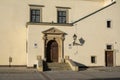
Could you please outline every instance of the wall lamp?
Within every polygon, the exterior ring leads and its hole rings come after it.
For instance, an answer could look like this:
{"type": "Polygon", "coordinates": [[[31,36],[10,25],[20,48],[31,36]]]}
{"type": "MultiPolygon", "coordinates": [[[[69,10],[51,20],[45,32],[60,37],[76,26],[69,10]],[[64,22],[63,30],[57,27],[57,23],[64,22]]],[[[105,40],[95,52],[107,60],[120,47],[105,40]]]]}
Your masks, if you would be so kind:
{"type": "Polygon", "coordinates": [[[73,40],[73,46],[77,45],[82,46],[85,42],[85,41],[82,37],[79,39],[79,43],[76,43],[77,37],[76,33],[75,35],[74,33],[73,38],[74,42],[73,40]]]}

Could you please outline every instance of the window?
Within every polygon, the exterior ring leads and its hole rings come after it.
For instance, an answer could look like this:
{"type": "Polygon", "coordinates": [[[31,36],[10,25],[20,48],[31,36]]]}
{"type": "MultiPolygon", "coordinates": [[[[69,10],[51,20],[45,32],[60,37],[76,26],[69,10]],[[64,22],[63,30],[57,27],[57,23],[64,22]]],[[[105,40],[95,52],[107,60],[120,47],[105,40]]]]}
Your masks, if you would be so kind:
{"type": "Polygon", "coordinates": [[[29,5],[30,7],[30,22],[35,23],[42,22],[42,8],[46,6],[42,5],[37,5],[31,4],[29,5]]]}
{"type": "Polygon", "coordinates": [[[106,46],[107,50],[112,50],[112,45],[108,45],[106,46]]]}
{"type": "Polygon", "coordinates": [[[31,9],[30,12],[30,22],[40,22],[40,9],[31,9]]]}
{"type": "Polygon", "coordinates": [[[67,19],[67,15],[66,11],[57,11],[57,18],[58,16],[57,22],[60,23],[66,23],[67,22],[66,19],[67,21],[66,17],[67,19]]]}
{"type": "Polygon", "coordinates": [[[109,19],[107,22],[107,28],[111,28],[111,21],[109,19]]]}
{"type": "Polygon", "coordinates": [[[96,57],[95,56],[91,56],[91,63],[96,63],[96,57]]]}
{"type": "Polygon", "coordinates": [[[56,6],[57,10],[57,23],[63,23],[64,24],[69,22],[69,11],[71,8],[70,7],[66,7],[56,6]]]}

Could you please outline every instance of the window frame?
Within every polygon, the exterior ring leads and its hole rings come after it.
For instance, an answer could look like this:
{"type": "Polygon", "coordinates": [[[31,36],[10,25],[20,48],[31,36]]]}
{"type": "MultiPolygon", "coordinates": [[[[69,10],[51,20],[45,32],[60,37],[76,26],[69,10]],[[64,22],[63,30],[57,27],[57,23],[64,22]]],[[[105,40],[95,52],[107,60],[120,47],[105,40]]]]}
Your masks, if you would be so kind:
{"type": "Polygon", "coordinates": [[[30,9],[30,22],[36,23],[41,22],[40,19],[41,18],[40,11],[39,9],[30,9]],[[39,11],[39,15],[38,13],[39,11]],[[34,20],[33,18],[34,16],[34,20]]]}
{"type": "Polygon", "coordinates": [[[57,8],[57,23],[61,24],[65,24],[70,22],[67,20],[69,20],[68,15],[69,17],[69,10],[67,9],[61,8],[57,8]],[[61,12],[59,11],[63,12],[62,11],[67,13],[66,14],[65,16],[61,16],[61,17],[65,17],[65,21],[66,19],[65,23],[64,22],[60,22],[59,19],[58,12],[61,12]]]}
{"type": "Polygon", "coordinates": [[[106,27],[109,29],[111,29],[113,25],[113,23],[111,19],[107,19],[106,22],[106,27]]]}
{"type": "Polygon", "coordinates": [[[44,7],[44,6],[32,5],[30,5],[30,11],[29,9],[30,13],[29,11],[30,15],[29,21],[32,23],[38,23],[42,22],[42,7],[44,7]],[[39,21],[32,21],[31,9],[32,10],[39,10],[40,14],[39,12],[39,21]]]}
{"type": "Polygon", "coordinates": [[[91,56],[91,62],[92,64],[96,64],[97,63],[97,59],[96,58],[98,57],[94,56],[91,56]]]}
{"type": "Polygon", "coordinates": [[[106,50],[113,50],[113,45],[111,44],[107,44],[106,46],[106,50]],[[108,48],[108,46],[111,46],[111,48],[108,48]]]}

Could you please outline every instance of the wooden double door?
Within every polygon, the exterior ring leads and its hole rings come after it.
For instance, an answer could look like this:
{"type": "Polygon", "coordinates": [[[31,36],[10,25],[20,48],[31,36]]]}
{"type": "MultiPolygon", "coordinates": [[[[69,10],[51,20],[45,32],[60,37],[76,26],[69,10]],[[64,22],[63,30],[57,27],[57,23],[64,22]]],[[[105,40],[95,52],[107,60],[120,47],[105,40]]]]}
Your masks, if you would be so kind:
{"type": "Polygon", "coordinates": [[[52,41],[49,41],[47,45],[46,54],[47,62],[58,62],[58,43],[54,40],[50,40],[52,41]]]}
{"type": "Polygon", "coordinates": [[[105,58],[106,66],[108,67],[112,67],[113,65],[113,51],[105,51],[105,58]]]}

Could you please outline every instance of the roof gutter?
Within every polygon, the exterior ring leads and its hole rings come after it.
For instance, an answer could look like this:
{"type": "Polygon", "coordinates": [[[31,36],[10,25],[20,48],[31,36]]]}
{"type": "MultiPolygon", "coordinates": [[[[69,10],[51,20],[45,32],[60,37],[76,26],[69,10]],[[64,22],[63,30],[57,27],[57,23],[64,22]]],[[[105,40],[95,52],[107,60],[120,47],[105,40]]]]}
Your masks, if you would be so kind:
{"type": "Polygon", "coordinates": [[[71,23],[74,24],[82,20],[95,14],[103,10],[104,9],[105,9],[110,6],[116,3],[116,1],[115,1],[111,3],[95,11],[79,19],[71,23]]]}

